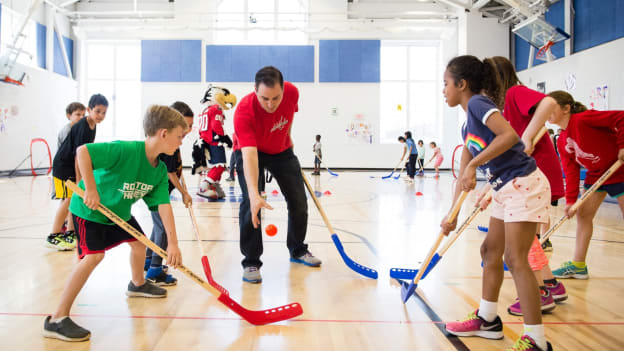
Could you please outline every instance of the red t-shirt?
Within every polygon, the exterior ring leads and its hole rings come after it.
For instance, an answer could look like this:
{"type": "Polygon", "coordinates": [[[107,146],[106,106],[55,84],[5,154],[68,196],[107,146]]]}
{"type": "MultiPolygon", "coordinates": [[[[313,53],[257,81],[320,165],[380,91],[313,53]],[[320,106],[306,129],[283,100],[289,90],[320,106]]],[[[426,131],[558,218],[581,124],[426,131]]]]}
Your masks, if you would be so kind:
{"type": "Polygon", "coordinates": [[[292,84],[284,81],[283,98],[277,110],[273,113],[269,113],[264,110],[259,102],[255,92],[246,95],[238,104],[234,116],[234,127],[238,140],[240,148],[247,147],[256,147],[261,152],[269,154],[278,154],[293,146],[290,136],[290,130],[294,117],[294,113],[298,111],[298,103],[299,93],[297,88],[292,84]]]}
{"type": "MultiPolygon", "coordinates": [[[[506,93],[503,115],[509,122],[518,135],[522,136],[532,118],[538,104],[546,95],[521,85],[517,85],[510,88],[506,93]]],[[[531,156],[535,159],[538,167],[545,175],[549,181],[551,189],[551,201],[557,200],[565,195],[561,165],[557,156],[554,146],[550,137],[546,134],[537,143],[531,156]]]]}
{"type": "Polygon", "coordinates": [[[204,141],[210,145],[217,145],[218,143],[214,141],[213,136],[213,131],[219,135],[223,135],[223,129],[221,123],[215,119],[217,115],[223,115],[222,108],[221,110],[220,106],[215,104],[208,107],[200,114],[199,121],[199,135],[204,141]]]}
{"type": "MultiPolygon", "coordinates": [[[[624,148],[624,111],[600,111],[590,110],[582,113],[573,114],[566,129],[561,132],[557,145],[566,176],[566,204],[572,204],[577,200],[579,192],[580,172],[581,165],[587,169],[585,184],[594,184],[606,170],[610,168],[617,159],[619,150],[624,148]]],[[[624,168],[620,167],[604,184],[611,184],[624,182],[624,168]]]]}

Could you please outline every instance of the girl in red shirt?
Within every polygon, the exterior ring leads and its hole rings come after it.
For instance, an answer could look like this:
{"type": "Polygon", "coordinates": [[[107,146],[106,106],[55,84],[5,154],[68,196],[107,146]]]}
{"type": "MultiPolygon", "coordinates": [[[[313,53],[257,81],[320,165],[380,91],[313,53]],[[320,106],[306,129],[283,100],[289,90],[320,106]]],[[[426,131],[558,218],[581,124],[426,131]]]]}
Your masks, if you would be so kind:
{"type": "MultiPolygon", "coordinates": [[[[548,94],[559,103],[549,119],[550,123],[557,124],[563,129],[557,143],[558,148],[566,177],[566,214],[571,218],[575,213],[569,209],[577,199],[579,194],[580,168],[584,166],[587,170],[584,186],[587,190],[618,159],[624,162],[624,111],[603,111],[587,110],[583,104],[575,101],[571,95],[563,91],[555,91],[548,94]]],[[[576,242],[573,260],[563,263],[561,267],[553,272],[557,278],[567,278],[588,279],[588,271],[586,263],[586,257],[593,230],[593,219],[600,205],[608,194],[617,199],[624,217],[624,170],[622,166],[593,194],[586,201],[578,210],[577,221],[576,242]]]]}

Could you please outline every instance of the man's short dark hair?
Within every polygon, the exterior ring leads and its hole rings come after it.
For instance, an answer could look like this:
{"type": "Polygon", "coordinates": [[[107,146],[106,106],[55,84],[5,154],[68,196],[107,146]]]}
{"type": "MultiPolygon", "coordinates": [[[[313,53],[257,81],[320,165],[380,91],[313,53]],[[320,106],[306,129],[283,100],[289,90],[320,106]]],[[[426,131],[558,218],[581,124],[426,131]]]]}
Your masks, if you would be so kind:
{"type": "Polygon", "coordinates": [[[87,106],[91,109],[95,108],[95,106],[100,105],[107,107],[108,107],[108,101],[103,95],[99,94],[96,94],[92,95],[87,106]]]}
{"type": "Polygon", "coordinates": [[[256,74],[255,79],[255,85],[256,91],[261,83],[265,85],[270,88],[274,87],[276,83],[279,83],[280,87],[284,87],[284,81],[282,73],[275,67],[271,66],[265,66],[259,70],[256,74]]]}

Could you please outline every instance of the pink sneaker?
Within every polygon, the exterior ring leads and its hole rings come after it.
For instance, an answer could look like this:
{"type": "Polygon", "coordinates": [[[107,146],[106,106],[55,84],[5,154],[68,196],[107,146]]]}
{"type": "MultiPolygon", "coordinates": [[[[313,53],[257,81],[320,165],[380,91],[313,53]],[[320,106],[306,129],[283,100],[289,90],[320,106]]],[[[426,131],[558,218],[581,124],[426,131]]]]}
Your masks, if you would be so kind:
{"type": "Polygon", "coordinates": [[[566,290],[564,286],[561,282],[557,282],[557,284],[553,285],[546,284],[546,288],[556,303],[558,303],[566,300],[568,297],[566,290]]]}
{"type": "MultiPolygon", "coordinates": [[[[552,311],[556,306],[555,302],[553,298],[547,289],[544,294],[540,294],[541,302],[541,312],[546,313],[552,311]]],[[[508,307],[508,313],[518,316],[522,316],[523,314],[521,308],[519,299],[516,299],[516,302],[508,307]]]]}
{"type": "Polygon", "coordinates": [[[511,348],[507,349],[507,351],[552,351],[552,345],[547,341],[547,349],[545,350],[542,349],[537,346],[535,341],[531,337],[524,335],[519,339],[515,343],[511,348]]]}
{"type": "Polygon", "coordinates": [[[474,312],[470,313],[466,319],[462,321],[452,322],[448,322],[445,326],[448,333],[457,336],[477,336],[489,339],[501,339],[504,337],[503,332],[503,327],[501,319],[497,316],[494,321],[490,322],[485,321],[484,319],[478,316],[478,309],[474,312]]]}

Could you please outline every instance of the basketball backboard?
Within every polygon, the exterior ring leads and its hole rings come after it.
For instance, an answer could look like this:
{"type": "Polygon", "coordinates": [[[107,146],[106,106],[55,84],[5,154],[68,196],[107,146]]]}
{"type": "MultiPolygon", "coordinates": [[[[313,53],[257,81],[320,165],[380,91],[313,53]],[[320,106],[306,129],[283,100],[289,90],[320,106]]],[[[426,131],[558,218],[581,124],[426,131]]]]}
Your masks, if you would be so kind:
{"type": "Polygon", "coordinates": [[[516,25],[511,31],[528,42],[530,44],[538,49],[544,47],[549,41],[556,42],[562,41],[570,38],[570,35],[563,30],[550,24],[538,15],[531,17],[516,25]]]}

